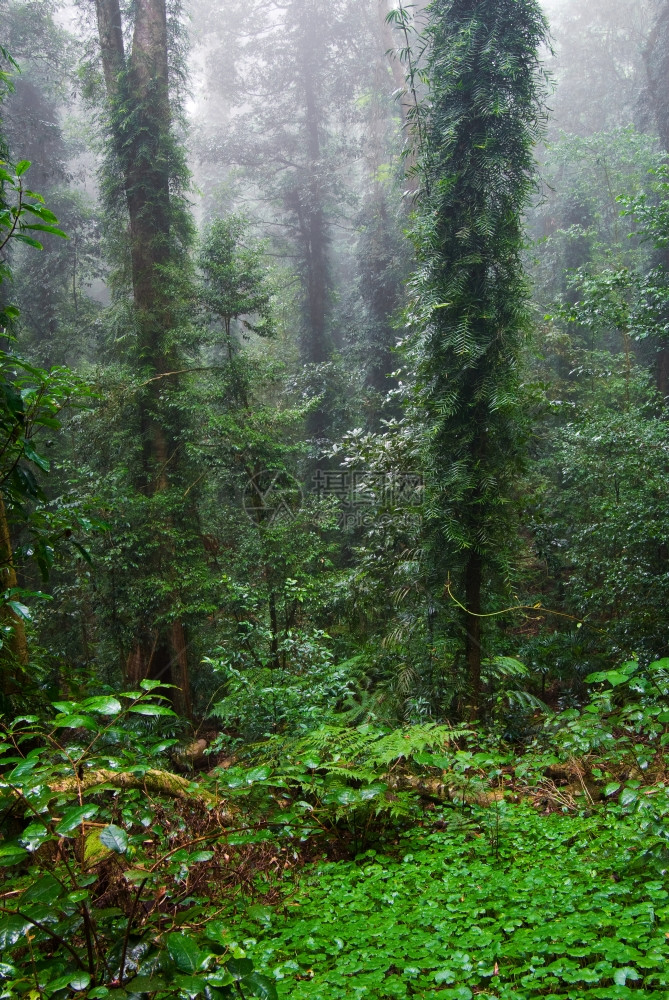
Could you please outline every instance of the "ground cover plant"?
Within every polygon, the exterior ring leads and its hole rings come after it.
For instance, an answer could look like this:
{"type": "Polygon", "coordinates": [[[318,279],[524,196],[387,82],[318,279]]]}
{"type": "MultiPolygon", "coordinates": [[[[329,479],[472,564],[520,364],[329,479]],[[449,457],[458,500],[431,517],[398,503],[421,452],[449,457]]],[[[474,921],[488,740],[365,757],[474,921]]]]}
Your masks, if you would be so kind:
{"type": "Polygon", "coordinates": [[[512,1000],[549,996],[566,1000],[609,1000],[640,995],[659,1000],[669,991],[667,960],[669,929],[669,895],[665,877],[650,870],[641,874],[633,867],[639,848],[637,819],[618,807],[590,816],[545,814],[532,806],[503,804],[492,810],[441,810],[397,839],[346,862],[314,864],[293,887],[286,886],[284,905],[257,909],[233,922],[230,933],[264,969],[276,976],[279,996],[313,1000],[371,997],[433,997],[469,1000],[474,996],[512,1000]]]}

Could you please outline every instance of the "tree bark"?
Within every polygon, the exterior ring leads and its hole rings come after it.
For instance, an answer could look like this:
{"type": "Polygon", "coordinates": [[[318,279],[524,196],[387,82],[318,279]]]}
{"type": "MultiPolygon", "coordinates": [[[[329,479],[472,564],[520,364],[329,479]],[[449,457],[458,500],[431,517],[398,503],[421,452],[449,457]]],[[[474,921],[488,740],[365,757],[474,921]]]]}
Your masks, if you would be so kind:
{"type": "MultiPolygon", "coordinates": [[[[9,657],[3,656],[2,669],[0,675],[0,692],[5,696],[17,693],[17,668],[27,667],[28,661],[28,648],[24,620],[5,604],[1,617],[2,624],[11,628],[11,632],[4,639],[4,647],[9,653],[9,657]]],[[[18,582],[14,565],[11,539],[4,500],[0,496],[0,586],[4,592],[16,587],[18,582]]]]}
{"type": "Polygon", "coordinates": [[[302,236],[306,270],[307,298],[307,328],[303,345],[304,361],[319,364],[329,359],[330,351],[327,335],[328,273],[326,250],[327,238],[322,186],[321,111],[318,100],[317,82],[318,41],[319,37],[318,14],[313,0],[302,0],[299,11],[302,22],[300,26],[301,46],[301,80],[304,120],[304,136],[306,156],[306,188],[296,194],[300,202],[300,228],[302,236]]]}
{"type": "Polygon", "coordinates": [[[470,691],[470,717],[473,721],[479,717],[480,709],[481,685],[481,597],[483,562],[479,552],[472,550],[467,561],[465,572],[465,590],[467,611],[465,615],[466,639],[466,658],[470,691]]]}
{"type": "MultiPolygon", "coordinates": [[[[167,14],[164,0],[136,0],[131,52],[124,52],[123,29],[119,0],[95,0],[104,77],[108,96],[114,152],[122,169],[129,223],[132,284],[137,328],[137,361],[159,376],[179,368],[174,350],[166,347],[166,335],[173,325],[171,296],[165,288],[164,268],[172,255],[170,177],[171,114],[169,84],[167,14]]],[[[126,663],[126,679],[133,684],[147,676],[177,685],[178,691],[172,696],[176,710],[190,716],[187,645],[182,622],[175,620],[155,633],[139,635],[126,663]]],[[[163,380],[152,380],[140,402],[139,422],[142,435],[144,463],[143,482],[137,484],[149,497],[168,490],[178,448],[161,416],[163,380]]],[[[159,546],[151,569],[167,576],[174,552],[169,540],[159,546]]]]}
{"type": "MultiPolygon", "coordinates": [[[[644,51],[644,59],[646,67],[650,100],[662,146],[669,154],[669,0],[663,0],[659,5],[654,27],[644,51]]],[[[659,391],[663,397],[669,396],[669,343],[665,337],[659,342],[656,369],[656,383],[659,391]]],[[[661,253],[661,263],[669,276],[669,254],[666,250],[661,253]]]]}

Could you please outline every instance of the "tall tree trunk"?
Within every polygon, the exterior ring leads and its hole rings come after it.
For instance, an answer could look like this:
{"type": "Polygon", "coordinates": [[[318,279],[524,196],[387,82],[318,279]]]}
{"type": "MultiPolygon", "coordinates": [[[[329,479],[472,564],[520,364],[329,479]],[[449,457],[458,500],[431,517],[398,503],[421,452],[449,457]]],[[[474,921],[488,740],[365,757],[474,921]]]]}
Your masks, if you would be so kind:
{"type": "MultiPolygon", "coordinates": [[[[649,96],[659,135],[663,147],[669,154],[669,0],[662,0],[659,4],[654,27],[644,53],[647,75],[649,96]]],[[[656,377],[657,386],[663,397],[669,396],[669,343],[665,337],[658,346],[656,377]]],[[[660,262],[669,276],[669,251],[665,250],[660,252],[660,262]]]]}
{"type": "MultiPolygon", "coordinates": [[[[172,255],[170,181],[171,114],[169,88],[167,18],[165,0],[136,0],[131,52],[127,56],[124,50],[123,29],[119,0],[95,0],[103,68],[109,103],[114,151],[122,169],[129,223],[132,283],[138,339],[137,360],[159,377],[179,367],[173,348],[166,348],[167,334],[173,324],[172,305],[162,270],[172,255]]],[[[182,622],[174,621],[155,632],[148,628],[137,638],[126,665],[126,677],[133,685],[146,676],[176,684],[179,692],[173,696],[176,709],[190,715],[187,645],[182,622]]],[[[168,490],[178,448],[161,414],[161,396],[166,379],[153,378],[140,402],[139,421],[143,438],[144,482],[137,484],[149,497],[168,490]]],[[[158,546],[152,570],[166,577],[175,551],[167,540],[158,546]]]]}
{"type": "Polygon", "coordinates": [[[302,40],[302,81],[304,105],[304,122],[307,163],[307,185],[302,197],[304,251],[306,268],[308,323],[303,349],[303,356],[306,361],[318,364],[327,360],[330,354],[330,345],[327,339],[328,273],[326,251],[327,237],[321,178],[322,163],[320,110],[317,97],[315,61],[319,58],[315,43],[318,37],[317,26],[314,22],[317,14],[312,0],[306,0],[303,9],[302,40]]]}
{"type": "MultiPolygon", "coordinates": [[[[293,192],[296,209],[304,267],[305,297],[304,329],[301,339],[301,354],[304,363],[320,365],[327,361],[333,351],[328,329],[329,283],[327,244],[328,236],[322,177],[323,172],[321,136],[322,122],[318,96],[319,26],[319,13],[315,0],[300,0],[296,14],[300,19],[300,82],[303,104],[303,120],[306,166],[304,178],[298,178],[301,188],[293,192]]],[[[309,417],[307,430],[310,436],[321,437],[325,434],[328,420],[324,407],[320,405],[309,417]]]]}
{"type": "MultiPolygon", "coordinates": [[[[8,652],[9,656],[3,655],[0,673],[0,694],[6,696],[17,692],[20,668],[26,667],[28,663],[28,649],[24,621],[12,609],[5,605],[2,611],[1,620],[3,625],[11,628],[11,632],[4,637],[4,651],[8,652]]],[[[5,505],[0,496],[0,586],[4,592],[17,586],[17,578],[13,558],[11,539],[5,505]]]]}

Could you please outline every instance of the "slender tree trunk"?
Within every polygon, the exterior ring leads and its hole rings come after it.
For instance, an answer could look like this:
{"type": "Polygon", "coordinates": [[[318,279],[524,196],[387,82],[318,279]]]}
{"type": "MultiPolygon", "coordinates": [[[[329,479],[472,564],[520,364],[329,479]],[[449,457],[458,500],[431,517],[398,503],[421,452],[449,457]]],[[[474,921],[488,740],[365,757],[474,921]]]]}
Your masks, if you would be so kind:
{"type": "Polygon", "coordinates": [[[318,34],[317,25],[313,22],[318,15],[312,0],[306,0],[303,10],[302,41],[302,81],[304,104],[304,121],[307,162],[307,180],[306,191],[297,195],[301,198],[302,230],[306,270],[307,312],[307,327],[303,344],[303,356],[305,361],[317,364],[323,363],[330,356],[331,348],[327,335],[328,280],[326,222],[321,179],[322,163],[320,110],[318,104],[316,84],[316,68],[314,64],[318,57],[315,45],[318,34]]]}
{"type": "Polygon", "coordinates": [[[281,665],[279,654],[279,627],[275,593],[270,591],[269,600],[270,623],[271,629],[271,642],[270,646],[271,658],[271,665],[273,669],[277,670],[281,665]]]}
{"type": "MultiPolygon", "coordinates": [[[[3,625],[11,628],[11,634],[5,635],[3,653],[8,652],[9,656],[3,654],[0,675],[0,692],[5,696],[17,692],[17,683],[19,676],[16,668],[26,667],[28,663],[28,648],[24,621],[10,607],[4,606],[1,618],[3,625]]],[[[0,496],[0,586],[4,592],[17,586],[17,578],[13,560],[13,552],[5,505],[0,496]]]]}
{"type": "Polygon", "coordinates": [[[466,641],[465,649],[469,683],[471,695],[470,706],[470,717],[474,720],[478,718],[480,710],[481,686],[481,597],[483,562],[480,554],[476,550],[471,550],[465,569],[465,589],[467,613],[465,615],[466,641]]]}

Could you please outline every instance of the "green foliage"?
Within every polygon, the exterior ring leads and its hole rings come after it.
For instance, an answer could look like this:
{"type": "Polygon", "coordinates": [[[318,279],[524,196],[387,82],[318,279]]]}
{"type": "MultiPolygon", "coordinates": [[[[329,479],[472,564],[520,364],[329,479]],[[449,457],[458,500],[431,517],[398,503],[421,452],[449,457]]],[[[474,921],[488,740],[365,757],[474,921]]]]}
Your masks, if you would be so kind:
{"type": "Polygon", "coordinates": [[[658,202],[651,172],[661,166],[661,154],[655,138],[628,126],[585,136],[562,133],[545,147],[540,166],[543,198],[530,214],[529,223],[531,233],[537,240],[532,270],[535,287],[535,300],[543,307],[563,292],[570,303],[577,296],[566,287],[570,273],[585,267],[592,275],[603,269],[635,268],[648,264],[649,252],[635,232],[634,222],[621,216],[621,199],[635,200],[645,194],[652,205],[658,202]]]}
{"type": "Polygon", "coordinates": [[[451,809],[435,815],[377,850],[369,850],[350,862],[316,863],[301,879],[295,895],[287,895],[284,911],[265,909],[262,937],[250,913],[239,928],[253,956],[278,979],[279,995],[303,1000],[357,997],[363,991],[380,998],[441,996],[461,1000],[477,996],[513,1000],[550,996],[571,1000],[610,1000],[642,994],[654,1000],[663,998],[669,985],[664,961],[665,935],[669,930],[668,896],[664,879],[628,871],[636,852],[635,819],[613,812],[597,817],[545,815],[527,806],[518,807],[502,803],[492,818],[496,841],[490,839],[489,813],[477,810],[465,816],[451,809]]]}
{"type": "Polygon", "coordinates": [[[571,359],[579,381],[563,387],[567,396],[554,404],[554,412],[564,413],[563,424],[551,433],[551,449],[539,466],[545,477],[531,511],[538,551],[560,585],[556,597],[570,613],[594,626],[586,631],[590,653],[585,654],[578,669],[584,670],[598,649],[618,658],[636,653],[648,657],[666,654],[667,548],[669,538],[664,499],[667,471],[668,430],[665,412],[659,408],[656,394],[648,386],[648,375],[623,354],[611,355],[604,352],[572,353],[571,359]]]}
{"type": "Polygon", "coordinates": [[[466,729],[428,724],[391,730],[368,724],[354,728],[331,724],[296,738],[279,736],[247,749],[245,756],[253,761],[251,768],[236,765],[216,775],[217,787],[226,787],[228,795],[244,801],[244,810],[251,819],[248,833],[242,834],[241,842],[261,840],[271,836],[301,840],[324,836],[356,852],[391,828],[391,824],[403,824],[417,814],[417,796],[395,776],[408,768],[420,774],[442,766],[444,750],[469,734],[466,729]]]}
{"type": "Polygon", "coordinates": [[[424,154],[426,177],[431,192],[415,236],[421,267],[414,280],[417,312],[422,328],[419,350],[421,391],[431,421],[430,438],[435,478],[427,508],[450,552],[476,547],[493,549],[493,532],[507,491],[499,478],[508,462],[507,476],[513,475],[512,461],[518,455],[519,349],[526,323],[527,291],[520,264],[521,237],[520,216],[530,185],[532,144],[538,134],[535,50],[544,28],[534,4],[495,5],[488,15],[449,3],[434,6],[430,137],[424,154]],[[514,70],[513,75],[493,54],[502,52],[514,70]],[[489,444],[484,451],[478,437],[486,426],[489,444]]]}
{"type": "Polygon", "coordinates": [[[242,328],[263,336],[272,336],[274,332],[274,322],[271,299],[272,295],[263,261],[264,246],[260,244],[248,244],[248,225],[242,217],[231,216],[227,218],[215,220],[207,229],[203,237],[200,253],[200,266],[202,270],[202,297],[205,307],[223,325],[228,351],[232,354],[231,331],[232,320],[240,320],[242,328]]]}
{"type": "Polygon", "coordinates": [[[545,727],[552,735],[553,746],[564,754],[582,757],[588,755],[597,759],[597,766],[613,773],[616,767],[625,764],[635,778],[646,778],[650,782],[655,781],[665,747],[669,742],[669,710],[666,705],[669,694],[669,658],[643,665],[637,659],[631,660],[612,670],[596,671],[585,679],[591,684],[602,685],[594,690],[588,703],[581,709],[568,710],[550,720],[545,727]]]}
{"type": "Polygon", "coordinates": [[[55,713],[43,720],[28,715],[4,727],[0,754],[3,778],[0,788],[4,840],[0,841],[0,860],[13,891],[3,894],[0,921],[4,960],[0,968],[0,997],[103,997],[111,996],[204,997],[211,1000],[239,995],[275,1000],[273,982],[258,974],[240,946],[229,944],[226,926],[208,918],[209,885],[220,827],[198,837],[188,832],[189,814],[166,816],[159,792],[149,798],[140,788],[153,775],[164,775],[164,791],[169,795],[170,781],[187,789],[189,783],[159,770],[175,740],[161,737],[160,722],[173,716],[160,684],[143,680],[140,690],[54,703],[55,713]],[[125,791],[119,796],[115,789],[120,775],[126,775],[125,791]]]}
{"type": "MultiPolygon", "coordinates": [[[[57,544],[72,535],[77,528],[92,527],[77,502],[50,503],[39,478],[51,468],[40,444],[38,434],[52,434],[60,429],[60,413],[66,406],[84,405],[91,392],[83,381],[67,368],[57,367],[47,370],[31,364],[14,350],[11,332],[19,317],[19,309],[5,301],[0,307],[0,329],[6,337],[6,349],[0,351],[0,572],[3,580],[0,601],[3,617],[1,646],[4,640],[23,631],[23,621],[31,617],[25,601],[36,596],[29,586],[18,585],[15,566],[34,558],[43,582],[49,577],[57,544]],[[23,532],[22,543],[17,552],[13,552],[9,529],[23,532]]],[[[58,219],[45,205],[43,197],[26,187],[25,178],[31,164],[24,159],[15,165],[0,160],[0,284],[12,281],[12,272],[7,255],[10,245],[22,244],[40,251],[43,244],[31,234],[66,237],[56,224],[58,219]]],[[[11,659],[15,668],[26,669],[25,642],[19,642],[11,659]]],[[[86,554],[80,544],[74,541],[78,551],[86,554]]],[[[8,684],[3,680],[3,692],[7,692],[8,684]]]]}
{"type": "MultiPolygon", "coordinates": [[[[263,659],[267,659],[265,651],[271,652],[272,634],[259,635],[259,628],[252,628],[252,621],[248,621],[244,630],[243,648],[224,658],[206,657],[205,662],[213,668],[215,680],[225,691],[224,697],[212,706],[211,715],[222,723],[226,730],[245,742],[266,738],[277,732],[297,733],[309,731],[330,720],[346,699],[354,695],[356,688],[356,672],[351,662],[335,663],[331,647],[332,641],[325,634],[303,629],[289,629],[278,641],[275,648],[279,663],[254,664],[247,650],[255,648],[263,659]]],[[[230,742],[230,737],[222,737],[219,742],[222,747],[230,742]]]]}
{"type": "Polygon", "coordinates": [[[322,769],[327,773],[362,781],[371,781],[383,774],[394,764],[410,762],[428,749],[443,748],[472,733],[464,727],[455,727],[426,723],[388,731],[371,725],[365,725],[354,728],[332,726],[322,727],[305,736],[286,742],[277,738],[262,746],[261,751],[264,759],[272,759],[274,746],[280,748],[282,758],[302,762],[309,768],[322,769]]]}
{"type": "MultiPolygon", "coordinates": [[[[57,226],[57,217],[45,206],[43,197],[27,189],[23,178],[31,165],[29,161],[23,160],[13,165],[0,161],[0,182],[2,193],[2,201],[0,205],[0,252],[11,240],[42,250],[44,246],[30,233],[48,233],[67,239],[66,235],[57,226]]],[[[8,266],[3,260],[0,272],[0,280],[5,280],[12,275],[8,266]]],[[[6,315],[2,318],[6,321],[6,315]]]]}

